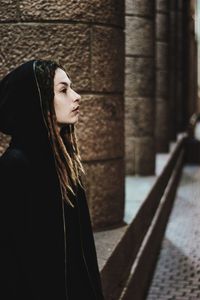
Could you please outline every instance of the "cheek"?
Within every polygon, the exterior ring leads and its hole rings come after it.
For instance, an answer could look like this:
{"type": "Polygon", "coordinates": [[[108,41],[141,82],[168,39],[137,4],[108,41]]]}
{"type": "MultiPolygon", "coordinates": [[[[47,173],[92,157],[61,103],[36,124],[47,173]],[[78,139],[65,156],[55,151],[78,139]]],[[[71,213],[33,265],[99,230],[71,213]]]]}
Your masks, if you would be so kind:
{"type": "Polygon", "coordinates": [[[58,97],[54,98],[54,106],[56,115],[58,119],[65,117],[70,114],[70,107],[66,98],[64,97],[58,97]]]}

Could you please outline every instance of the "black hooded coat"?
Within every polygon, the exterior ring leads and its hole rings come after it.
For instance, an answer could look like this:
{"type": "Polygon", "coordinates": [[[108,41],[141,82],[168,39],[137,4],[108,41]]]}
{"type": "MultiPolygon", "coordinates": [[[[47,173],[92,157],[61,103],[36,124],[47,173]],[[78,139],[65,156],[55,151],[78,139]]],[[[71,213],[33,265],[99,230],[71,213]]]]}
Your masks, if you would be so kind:
{"type": "Polygon", "coordinates": [[[10,72],[0,81],[0,131],[11,136],[11,141],[7,149],[0,158],[0,283],[0,298],[6,300],[76,300],[80,299],[95,300],[105,299],[103,295],[91,222],[85,191],[81,186],[77,186],[76,195],[74,199],[75,209],[62,201],[60,185],[56,168],[54,153],[49,138],[45,124],[41,102],[41,91],[37,81],[35,69],[35,59],[26,62],[10,72]]]}

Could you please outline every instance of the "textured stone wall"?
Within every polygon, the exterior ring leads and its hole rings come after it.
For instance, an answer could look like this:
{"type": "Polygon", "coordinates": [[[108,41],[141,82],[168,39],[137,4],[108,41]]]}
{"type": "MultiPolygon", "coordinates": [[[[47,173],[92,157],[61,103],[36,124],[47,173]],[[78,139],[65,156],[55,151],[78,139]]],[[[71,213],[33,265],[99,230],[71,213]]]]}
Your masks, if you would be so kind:
{"type": "Polygon", "coordinates": [[[186,98],[185,116],[186,121],[185,123],[186,127],[189,121],[189,120],[194,112],[200,112],[200,108],[198,105],[198,98],[197,75],[197,66],[198,62],[197,49],[197,45],[198,41],[196,36],[195,33],[195,5],[196,7],[195,1],[191,1],[188,3],[184,3],[184,12],[186,28],[186,39],[187,45],[186,43],[187,48],[186,57],[186,65],[187,63],[186,72],[185,82],[186,98]]]}
{"type": "Polygon", "coordinates": [[[176,41],[177,37],[177,1],[171,0],[169,2],[169,6],[170,11],[169,16],[169,96],[170,118],[169,127],[170,135],[170,139],[172,140],[176,140],[176,87],[176,73],[177,69],[176,68],[177,50],[177,45],[176,41]]]}
{"type": "Polygon", "coordinates": [[[155,122],[155,48],[154,44],[155,40],[155,22],[154,18],[155,8],[155,2],[146,0],[139,1],[127,0],[126,3],[126,38],[125,81],[125,126],[126,148],[126,174],[137,174],[144,175],[153,174],[155,169],[155,135],[154,130],[155,122]]]}
{"type": "Polygon", "coordinates": [[[165,0],[156,0],[156,50],[155,48],[156,56],[156,124],[155,128],[156,140],[156,148],[158,152],[168,152],[169,148],[169,111],[170,113],[169,104],[169,43],[169,1],[165,0]]]}
{"type": "Polygon", "coordinates": [[[169,63],[170,69],[170,79],[169,77],[170,87],[169,91],[170,95],[170,135],[171,139],[175,140],[178,133],[186,130],[188,125],[189,117],[191,113],[194,101],[191,99],[197,96],[193,95],[191,98],[190,91],[191,82],[194,88],[193,82],[196,82],[197,75],[196,73],[195,46],[194,51],[190,49],[191,44],[190,41],[195,42],[194,34],[190,35],[191,24],[189,14],[190,16],[190,5],[193,1],[182,1],[184,0],[176,1],[170,0],[170,38],[169,42],[170,48],[170,59],[169,63]],[[190,52],[192,53],[190,58],[190,52]]]}
{"type": "Polygon", "coordinates": [[[183,23],[184,25],[183,12],[183,7],[184,0],[180,0],[178,1],[177,2],[177,37],[176,41],[177,43],[177,48],[176,69],[177,67],[176,76],[176,123],[177,133],[182,131],[184,130],[183,126],[184,120],[184,92],[183,94],[184,88],[184,67],[185,63],[184,58],[184,34],[185,36],[184,28],[183,23]]]}
{"type": "MultiPolygon", "coordinates": [[[[0,66],[0,78],[13,68],[29,59],[37,58],[55,59],[65,66],[73,81],[75,89],[82,95],[79,120],[77,124],[78,136],[82,158],[87,174],[86,180],[88,199],[94,229],[120,224],[123,218],[124,208],[124,101],[123,97],[124,79],[124,0],[99,0],[67,1],[61,0],[55,1],[5,0],[1,3],[0,16],[1,23],[0,30],[1,41],[0,66]]],[[[1,137],[2,150],[6,144],[6,140],[1,137]]]]}

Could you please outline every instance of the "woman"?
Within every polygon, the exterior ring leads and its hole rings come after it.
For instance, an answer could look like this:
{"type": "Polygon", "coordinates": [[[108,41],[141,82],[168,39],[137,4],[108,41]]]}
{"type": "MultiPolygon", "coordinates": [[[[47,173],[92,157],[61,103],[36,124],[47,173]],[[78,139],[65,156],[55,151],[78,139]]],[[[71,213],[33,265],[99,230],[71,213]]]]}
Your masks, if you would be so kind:
{"type": "Polygon", "coordinates": [[[0,82],[0,131],[11,136],[11,141],[9,146],[0,158],[0,226],[0,245],[1,249],[0,258],[1,285],[0,289],[1,299],[53,300],[104,299],[102,289],[91,222],[82,177],[85,172],[82,166],[75,133],[75,124],[78,120],[79,113],[80,95],[73,90],[69,76],[63,67],[54,61],[46,60],[30,60],[19,66],[6,75],[0,82]]]}

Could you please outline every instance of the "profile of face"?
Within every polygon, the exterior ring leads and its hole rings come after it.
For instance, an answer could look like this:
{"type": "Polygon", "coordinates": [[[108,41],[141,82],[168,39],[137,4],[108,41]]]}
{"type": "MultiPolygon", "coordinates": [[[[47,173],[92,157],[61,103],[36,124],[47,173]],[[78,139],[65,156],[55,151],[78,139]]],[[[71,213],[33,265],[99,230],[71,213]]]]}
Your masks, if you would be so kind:
{"type": "Polygon", "coordinates": [[[79,113],[79,104],[81,97],[81,96],[72,89],[71,85],[71,81],[67,75],[65,71],[60,68],[57,68],[55,72],[54,81],[54,105],[58,126],[61,126],[67,124],[73,124],[77,122],[78,121],[79,113]]]}

